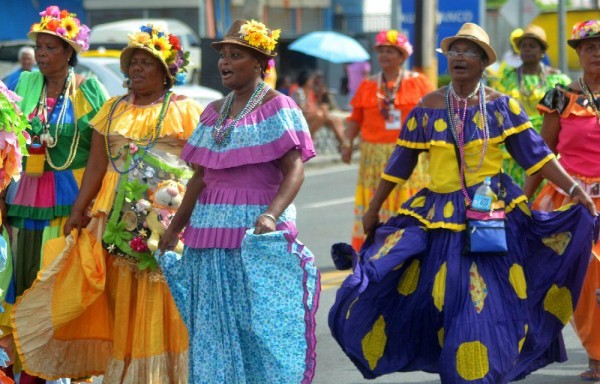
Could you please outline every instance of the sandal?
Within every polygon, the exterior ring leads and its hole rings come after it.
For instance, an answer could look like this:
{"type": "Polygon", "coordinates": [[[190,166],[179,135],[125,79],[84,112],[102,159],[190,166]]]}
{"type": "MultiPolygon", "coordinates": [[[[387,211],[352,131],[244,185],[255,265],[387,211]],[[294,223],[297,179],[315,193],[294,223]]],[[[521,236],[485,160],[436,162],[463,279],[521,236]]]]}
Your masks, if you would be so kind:
{"type": "Polygon", "coordinates": [[[600,382],[600,361],[592,359],[589,359],[589,368],[583,372],[579,375],[580,379],[584,381],[589,381],[600,382]]]}
{"type": "Polygon", "coordinates": [[[596,369],[588,368],[588,369],[581,373],[579,376],[581,380],[586,381],[600,382],[600,370],[596,369]]]}

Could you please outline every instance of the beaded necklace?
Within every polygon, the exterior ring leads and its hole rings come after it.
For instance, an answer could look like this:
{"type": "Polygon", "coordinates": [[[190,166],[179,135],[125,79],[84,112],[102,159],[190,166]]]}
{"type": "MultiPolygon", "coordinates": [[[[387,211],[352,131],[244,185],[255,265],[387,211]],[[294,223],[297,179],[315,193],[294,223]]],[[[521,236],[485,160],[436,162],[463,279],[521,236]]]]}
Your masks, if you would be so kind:
{"type": "Polygon", "coordinates": [[[395,82],[393,88],[389,89],[387,81],[384,81],[384,76],[383,72],[380,72],[378,77],[377,90],[376,96],[377,96],[378,107],[383,118],[387,120],[389,116],[389,109],[394,103],[395,98],[398,91],[401,85],[404,74],[404,69],[400,68],[395,82]]]}
{"type": "MultiPolygon", "coordinates": [[[[454,127],[452,131],[453,136],[456,138],[457,136],[456,132],[461,131],[464,133],[463,129],[465,125],[466,113],[467,111],[468,101],[476,96],[480,88],[480,83],[478,83],[475,89],[463,99],[456,92],[453,87],[452,83],[449,84],[448,89],[452,97],[450,104],[450,109],[452,122],[451,127],[454,127]],[[460,116],[461,104],[462,102],[464,105],[463,110],[462,117],[460,116]],[[454,103],[451,102],[456,101],[456,107],[454,107],[454,103]]],[[[472,141],[476,134],[478,134],[478,130],[474,129],[468,141],[472,141]]]]}
{"type": "Polygon", "coordinates": [[[256,88],[242,110],[230,123],[225,125],[226,120],[230,114],[234,98],[234,91],[230,92],[226,97],[220,109],[218,118],[212,130],[212,136],[215,143],[219,146],[225,145],[229,138],[232,130],[240,120],[257,107],[262,101],[270,89],[270,87],[262,81],[256,88]]]}
{"type": "Polygon", "coordinates": [[[42,93],[39,100],[36,113],[44,121],[43,131],[39,138],[45,147],[45,158],[47,162],[54,170],[61,171],[66,169],[71,165],[75,158],[77,153],[80,135],[77,125],[77,119],[74,117],[74,134],[65,163],[59,166],[54,163],[51,157],[49,149],[54,148],[58,145],[59,139],[65,124],[66,115],[70,98],[75,92],[75,82],[73,81],[74,75],[73,68],[69,68],[68,74],[62,91],[48,115],[47,96],[47,84],[44,82],[42,93]],[[61,102],[61,106],[56,121],[56,138],[50,132],[50,123],[55,111],[56,107],[61,102]]]}
{"type": "MultiPolygon", "coordinates": [[[[445,99],[448,118],[450,125],[450,130],[458,148],[460,168],[461,189],[469,206],[471,202],[466,188],[465,175],[465,170],[471,173],[478,172],[482,166],[487,149],[489,136],[489,126],[486,106],[485,105],[486,96],[484,87],[479,83],[475,90],[468,95],[466,99],[461,99],[455,92],[451,82],[447,90],[445,99]],[[469,167],[465,160],[465,140],[464,133],[467,103],[469,99],[475,97],[477,91],[479,91],[479,105],[480,117],[484,126],[483,135],[483,147],[477,167],[473,169],[469,167]],[[452,103],[453,98],[460,102],[464,102],[464,110],[462,116],[462,120],[459,120],[459,124],[456,124],[456,117],[460,112],[460,104],[457,104],[459,110],[455,113],[452,103]]],[[[476,126],[474,129],[477,130],[476,126]]]]}
{"type": "Polygon", "coordinates": [[[580,89],[581,88],[583,92],[583,93],[587,99],[590,106],[596,115],[599,125],[600,123],[600,111],[597,104],[596,100],[593,94],[583,79],[584,78],[579,78],[580,89]]]}
{"type": "Polygon", "coordinates": [[[130,148],[130,144],[127,144],[120,148],[116,155],[113,155],[110,148],[110,129],[115,111],[117,106],[128,97],[128,95],[124,95],[112,104],[108,116],[105,131],[105,149],[115,171],[122,175],[126,174],[136,168],[142,163],[150,149],[155,145],[161,134],[163,122],[171,100],[172,93],[169,89],[165,94],[157,122],[156,126],[147,135],[140,139],[134,139],[133,141],[142,152],[141,156],[136,153],[133,158],[133,163],[127,170],[119,170],[115,161],[121,158],[124,149],[130,148]]]}
{"type": "Polygon", "coordinates": [[[535,107],[538,103],[539,100],[533,100],[534,103],[533,106],[530,99],[532,95],[534,95],[537,90],[543,89],[546,83],[546,68],[543,63],[540,63],[540,70],[538,73],[539,77],[539,81],[528,90],[524,81],[523,66],[520,66],[517,71],[518,82],[519,86],[519,91],[522,96],[521,101],[526,104],[531,108],[529,109],[535,109],[535,107]]]}

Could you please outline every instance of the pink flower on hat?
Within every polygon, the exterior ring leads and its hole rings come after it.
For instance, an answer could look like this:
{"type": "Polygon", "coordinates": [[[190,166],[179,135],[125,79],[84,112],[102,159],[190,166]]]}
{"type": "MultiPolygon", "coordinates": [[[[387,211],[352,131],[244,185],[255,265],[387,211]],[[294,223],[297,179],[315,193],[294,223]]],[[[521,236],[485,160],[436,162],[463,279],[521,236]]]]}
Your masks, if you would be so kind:
{"type": "Polygon", "coordinates": [[[375,47],[385,45],[394,46],[404,51],[408,56],[412,55],[413,51],[413,47],[405,36],[396,30],[383,30],[377,34],[375,39],[376,43],[375,47]]]}

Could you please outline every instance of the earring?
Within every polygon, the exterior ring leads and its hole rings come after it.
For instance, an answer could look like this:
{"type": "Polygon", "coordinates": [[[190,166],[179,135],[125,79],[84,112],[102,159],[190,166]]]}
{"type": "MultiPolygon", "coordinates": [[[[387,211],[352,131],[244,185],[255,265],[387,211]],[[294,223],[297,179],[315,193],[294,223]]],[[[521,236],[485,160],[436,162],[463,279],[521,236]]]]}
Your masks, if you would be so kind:
{"type": "Polygon", "coordinates": [[[260,68],[259,67],[255,67],[255,71],[257,74],[260,70],[260,68]]]}
{"type": "Polygon", "coordinates": [[[166,77],[163,82],[163,85],[166,85],[167,83],[166,77]]]}

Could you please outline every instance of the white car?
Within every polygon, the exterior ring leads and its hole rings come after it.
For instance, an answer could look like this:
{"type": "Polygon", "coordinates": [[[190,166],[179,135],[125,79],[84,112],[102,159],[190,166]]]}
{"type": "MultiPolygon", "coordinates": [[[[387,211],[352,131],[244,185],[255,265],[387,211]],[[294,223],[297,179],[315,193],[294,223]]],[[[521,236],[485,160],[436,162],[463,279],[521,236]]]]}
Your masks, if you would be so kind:
{"type": "MultiPolygon", "coordinates": [[[[106,88],[110,96],[115,96],[125,94],[127,90],[123,87],[124,77],[120,70],[120,63],[118,58],[114,57],[93,57],[80,56],[75,71],[81,74],[88,78],[93,77],[97,78],[106,88]]],[[[211,102],[219,99],[223,97],[222,93],[216,90],[203,86],[192,84],[185,84],[187,85],[174,86],[173,91],[177,94],[184,95],[195,100],[205,108],[211,102]]]]}

